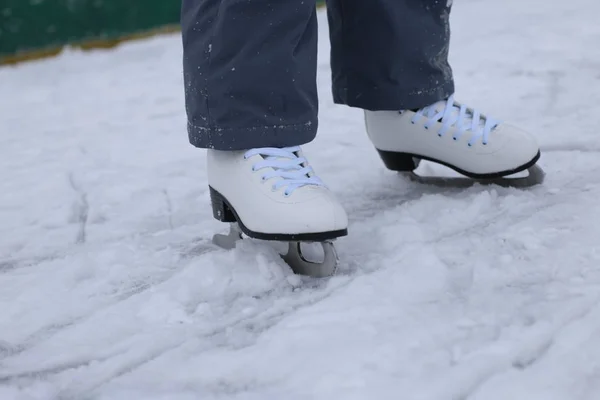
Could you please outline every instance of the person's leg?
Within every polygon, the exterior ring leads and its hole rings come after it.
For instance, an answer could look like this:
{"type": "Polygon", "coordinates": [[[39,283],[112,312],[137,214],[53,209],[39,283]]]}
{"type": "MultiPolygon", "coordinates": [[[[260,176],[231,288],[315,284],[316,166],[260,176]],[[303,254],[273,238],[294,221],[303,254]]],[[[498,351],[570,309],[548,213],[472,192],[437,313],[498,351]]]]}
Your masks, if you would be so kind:
{"type": "Polygon", "coordinates": [[[278,147],[304,144],[314,139],[318,125],[317,116],[318,106],[316,82],[317,42],[317,24],[314,0],[292,0],[282,1],[260,0],[183,0],[181,18],[183,46],[183,63],[186,111],[187,111],[189,140],[196,147],[224,150],[235,150],[269,146],[278,147]]]}
{"type": "Polygon", "coordinates": [[[185,97],[189,139],[192,145],[207,149],[207,176],[214,217],[220,221],[236,223],[247,236],[269,240],[300,240],[325,241],[347,234],[347,216],[341,205],[312,169],[299,146],[314,139],[317,129],[317,113],[318,109],[316,81],[317,55],[317,25],[315,0],[183,0],[181,13],[185,97]]]}
{"type": "Polygon", "coordinates": [[[421,158],[444,164],[471,178],[490,179],[512,174],[533,166],[540,156],[539,146],[531,135],[508,124],[503,124],[455,101],[452,71],[448,61],[450,34],[449,18],[452,0],[328,0],[328,14],[332,47],[331,58],[334,99],[336,103],[364,109],[368,135],[388,168],[397,171],[413,171],[421,158]]]}
{"type": "Polygon", "coordinates": [[[395,110],[419,108],[449,97],[454,91],[452,71],[448,61],[450,34],[449,22],[450,2],[446,0],[327,0],[327,6],[332,49],[331,60],[334,102],[368,110],[395,110]]]}

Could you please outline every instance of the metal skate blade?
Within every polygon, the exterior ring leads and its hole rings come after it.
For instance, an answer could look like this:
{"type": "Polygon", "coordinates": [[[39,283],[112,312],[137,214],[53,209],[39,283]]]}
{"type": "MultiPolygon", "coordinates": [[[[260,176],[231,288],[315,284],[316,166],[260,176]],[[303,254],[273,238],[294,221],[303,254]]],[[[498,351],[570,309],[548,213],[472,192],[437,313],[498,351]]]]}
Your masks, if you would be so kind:
{"type": "Polygon", "coordinates": [[[303,251],[302,244],[306,245],[310,243],[296,242],[289,242],[287,254],[281,256],[290,267],[295,274],[308,276],[316,278],[322,278],[334,275],[336,271],[338,263],[338,255],[332,242],[318,242],[309,244],[321,246],[322,253],[316,257],[323,259],[319,261],[315,260],[315,251],[303,251]]]}
{"type": "Polygon", "coordinates": [[[215,245],[224,249],[228,250],[235,249],[237,241],[242,240],[242,233],[239,227],[236,223],[230,224],[230,229],[229,233],[225,235],[223,234],[215,234],[212,240],[215,245]]]}
{"type": "MultiPolygon", "coordinates": [[[[328,277],[334,275],[336,271],[338,262],[338,255],[332,242],[273,242],[268,244],[272,246],[280,253],[282,258],[290,267],[295,274],[308,276],[318,278],[328,277]],[[288,250],[285,254],[278,250],[280,246],[282,250],[288,250]],[[309,248],[313,246],[321,247],[319,249],[309,248]],[[287,249],[284,248],[287,243],[287,249]]],[[[226,250],[230,250],[235,248],[238,241],[243,239],[242,232],[237,223],[231,223],[229,234],[215,234],[212,240],[213,244],[226,250]]]]}
{"type": "Polygon", "coordinates": [[[542,184],[545,178],[545,173],[541,167],[535,165],[526,170],[527,176],[512,177],[508,176],[499,178],[483,179],[474,179],[466,177],[422,176],[414,172],[401,172],[400,174],[407,177],[413,182],[447,188],[468,188],[476,184],[487,185],[494,185],[511,188],[527,188],[542,184]]]}

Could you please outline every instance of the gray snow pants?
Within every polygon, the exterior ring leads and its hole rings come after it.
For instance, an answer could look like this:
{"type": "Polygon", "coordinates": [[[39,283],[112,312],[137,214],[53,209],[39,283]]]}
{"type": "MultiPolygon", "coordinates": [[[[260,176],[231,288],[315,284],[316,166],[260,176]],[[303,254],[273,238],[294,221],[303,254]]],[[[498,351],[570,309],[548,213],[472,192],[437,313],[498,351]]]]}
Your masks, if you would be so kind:
{"type": "MultiPolygon", "coordinates": [[[[223,150],[240,150],[259,147],[279,147],[299,145],[312,141],[315,137],[318,125],[318,99],[316,83],[317,57],[317,18],[315,0],[183,0],[181,14],[185,95],[189,140],[196,147],[223,150]]],[[[327,0],[327,8],[331,49],[332,89],[335,103],[371,110],[395,110],[419,108],[446,98],[455,91],[452,72],[448,62],[450,0],[327,0]]]]}

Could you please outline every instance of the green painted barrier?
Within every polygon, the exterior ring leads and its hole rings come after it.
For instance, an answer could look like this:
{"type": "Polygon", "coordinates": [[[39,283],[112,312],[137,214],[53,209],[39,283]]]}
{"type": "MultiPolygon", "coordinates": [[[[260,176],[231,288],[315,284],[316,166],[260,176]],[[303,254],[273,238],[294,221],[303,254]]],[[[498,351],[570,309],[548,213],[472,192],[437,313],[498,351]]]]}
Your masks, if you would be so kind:
{"type": "MultiPolygon", "coordinates": [[[[171,31],[178,28],[181,0],[0,0],[0,64],[14,62],[56,54],[66,45],[72,45],[84,48],[111,47],[123,40],[145,36],[162,30],[171,31]]],[[[317,0],[320,5],[325,1],[317,0]]]]}
{"type": "Polygon", "coordinates": [[[0,58],[38,51],[50,51],[68,44],[84,43],[89,40],[108,41],[174,24],[179,23],[180,0],[0,0],[0,58]]]}

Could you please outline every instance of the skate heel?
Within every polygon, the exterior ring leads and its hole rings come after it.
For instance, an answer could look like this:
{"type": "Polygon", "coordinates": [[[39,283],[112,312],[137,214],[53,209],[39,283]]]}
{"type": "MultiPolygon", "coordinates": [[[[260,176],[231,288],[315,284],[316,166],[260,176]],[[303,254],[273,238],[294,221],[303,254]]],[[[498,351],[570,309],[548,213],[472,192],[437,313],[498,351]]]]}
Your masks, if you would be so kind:
{"type": "Polygon", "coordinates": [[[209,186],[211,202],[213,211],[214,218],[222,222],[228,222],[232,223],[237,221],[235,216],[231,209],[222,195],[211,187],[209,186]]]}
{"type": "Polygon", "coordinates": [[[389,170],[396,171],[401,171],[412,172],[419,166],[420,160],[412,155],[411,154],[398,152],[379,150],[378,148],[378,152],[384,164],[389,170]]]}

